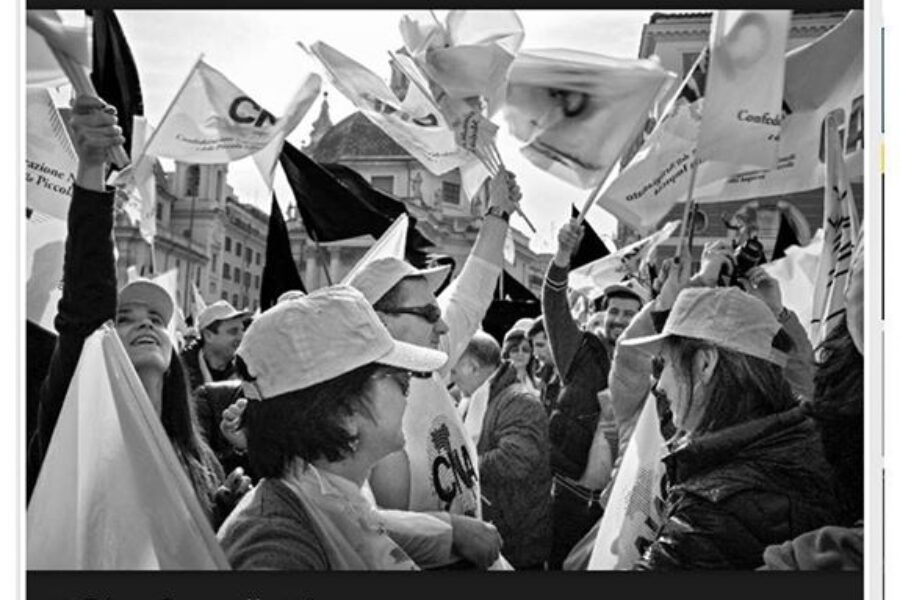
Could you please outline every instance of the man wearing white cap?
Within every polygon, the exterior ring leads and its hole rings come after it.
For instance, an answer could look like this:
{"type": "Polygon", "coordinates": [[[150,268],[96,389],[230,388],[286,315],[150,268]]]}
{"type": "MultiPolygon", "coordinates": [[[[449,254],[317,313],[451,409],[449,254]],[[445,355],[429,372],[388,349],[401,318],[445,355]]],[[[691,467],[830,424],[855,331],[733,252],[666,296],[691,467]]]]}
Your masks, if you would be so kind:
{"type": "Polygon", "coordinates": [[[402,420],[406,440],[404,449],[388,456],[374,467],[369,481],[380,507],[421,512],[449,512],[453,526],[453,548],[456,554],[481,567],[488,567],[498,555],[500,540],[495,528],[481,521],[481,503],[476,450],[446,389],[450,371],[479,326],[491,302],[501,268],[503,247],[508,227],[508,219],[521,195],[512,175],[504,172],[490,181],[490,204],[481,231],[459,276],[436,298],[434,293],[446,278],[446,268],[419,270],[400,260],[391,258],[377,260],[367,265],[350,281],[374,307],[393,337],[401,341],[442,350],[449,355],[449,361],[441,371],[426,379],[414,379],[411,385],[409,406],[402,420]]]}
{"type": "Polygon", "coordinates": [[[244,321],[250,313],[238,310],[225,300],[220,300],[206,307],[199,315],[196,324],[201,338],[184,349],[181,355],[187,369],[191,391],[203,384],[234,378],[234,354],[241,341],[244,331],[244,321]]]}

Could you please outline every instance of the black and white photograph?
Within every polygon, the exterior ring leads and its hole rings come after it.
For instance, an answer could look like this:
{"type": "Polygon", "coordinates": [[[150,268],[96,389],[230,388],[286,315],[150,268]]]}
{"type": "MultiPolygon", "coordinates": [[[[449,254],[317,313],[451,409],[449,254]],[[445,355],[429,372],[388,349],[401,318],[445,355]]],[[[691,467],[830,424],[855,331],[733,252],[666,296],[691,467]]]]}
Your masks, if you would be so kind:
{"type": "MultiPolygon", "coordinates": [[[[651,571],[721,586],[768,583],[774,598],[802,594],[802,579],[781,595],[773,571],[819,572],[839,598],[884,598],[883,380],[892,367],[884,362],[884,142],[880,6],[851,9],[606,8],[165,8],[21,9],[19,15],[21,137],[18,158],[20,393],[20,567],[28,598],[127,597],[85,584],[54,597],[65,572],[265,572],[306,582],[303,572],[428,571],[389,581],[429,594],[419,581],[451,575],[528,596],[528,585],[579,580],[578,595],[602,589],[611,573],[586,580],[576,572],[651,571]]],[[[327,589],[281,596],[240,591],[221,578],[215,597],[327,599],[327,589]]],[[[614,581],[616,595],[651,579],[638,574],[614,581]]],[[[173,580],[161,598],[192,598],[173,580]]]]}

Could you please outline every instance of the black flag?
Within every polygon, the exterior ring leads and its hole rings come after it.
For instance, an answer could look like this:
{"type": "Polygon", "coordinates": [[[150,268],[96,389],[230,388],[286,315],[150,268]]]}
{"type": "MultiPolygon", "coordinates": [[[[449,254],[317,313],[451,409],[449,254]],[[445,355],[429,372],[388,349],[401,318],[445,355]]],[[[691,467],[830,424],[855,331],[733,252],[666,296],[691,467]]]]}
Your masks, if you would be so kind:
{"type": "Polygon", "coordinates": [[[133,57],[118,20],[113,11],[108,8],[85,11],[93,20],[92,35],[93,39],[91,80],[98,94],[103,100],[117,109],[118,117],[118,125],[122,128],[125,139],[125,149],[130,155],[132,144],[132,122],[135,115],[142,116],[144,112],[141,88],[137,70],[133,57]]]}
{"type": "Polygon", "coordinates": [[[799,241],[794,230],[785,214],[782,211],[779,216],[780,220],[779,228],[772,255],[772,260],[776,260],[785,256],[785,252],[788,247],[794,245],[799,245],[799,241]]]}
{"type": "Polygon", "coordinates": [[[274,193],[269,219],[266,249],[266,258],[262,276],[260,306],[263,311],[274,305],[281,294],[287,291],[294,290],[306,291],[292,255],[286,223],[274,193]]]}
{"type": "MultiPolygon", "coordinates": [[[[570,271],[610,254],[609,250],[588,222],[585,220],[583,224],[585,231],[584,235],[578,247],[572,255],[570,261],[570,271]]],[[[580,213],[573,204],[572,209],[572,218],[577,218],[580,213]]]]}
{"type": "MultiPolygon", "coordinates": [[[[377,239],[385,232],[399,214],[407,212],[404,204],[374,189],[357,172],[341,165],[322,166],[286,141],[280,156],[280,162],[293,192],[304,224],[311,238],[319,242],[343,240],[368,234],[377,239]]],[[[406,254],[408,260],[417,266],[424,266],[426,249],[434,244],[415,229],[413,218],[407,237],[406,254]]]]}

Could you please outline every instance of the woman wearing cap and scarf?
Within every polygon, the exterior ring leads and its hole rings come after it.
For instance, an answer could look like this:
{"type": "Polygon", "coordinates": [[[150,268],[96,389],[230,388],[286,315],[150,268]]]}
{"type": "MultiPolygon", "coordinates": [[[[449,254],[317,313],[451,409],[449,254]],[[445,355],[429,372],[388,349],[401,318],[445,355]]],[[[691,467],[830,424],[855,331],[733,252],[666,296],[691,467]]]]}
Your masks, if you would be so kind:
{"type": "Polygon", "coordinates": [[[303,298],[281,302],[260,315],[248,329],[237,352],[237,365],[248,401],[243,417],[251,466],[262,478],[224,523],[217,536],[234,570],[415,570],[419,568],[387,533],[387,524],[362,489],[375,462],[405,446],[402,422],[412,372],[427,373],[442,367],[448,357],[443,352],[395,341],[360,292],[345,285],[318,290],[303,298]]]}
{"type": "MultiPolygon", "coordinates": [[[[783,370],[791,343],[772,311],[763,301],[736,288],[694,287],[678,291],[681,283],[679,275],[669,279],[653,308],[668,317],[660,335],[622,340],[619,345],[647,349],[649,354],[661,354],[664,364],[655,390],[667,398],[678,433],[669,441],[669,454],[662,459],[666,468],[663,521],[636,567],[640,569],[755,569],[762,564],[762,549],[832,521],[835,503],[832,491],[832,477],[815,424],[799,407],[783,370]]],[[[708,259],[693,283],[705,283],[712,272],[714,282],[722,261],[708,259]]],[[[755,289],[766,275],[755,275],[749,285],[755,289]]]]}
{"type": "Polygon", "coordinates": [[[69,213],[63,275],[64,284],[54,325],[59,334],[47,374],[41,386],[37,411],[37,427],[28,444],[27,491],[30,498],[86,338],[105,322],[114,320],[116,329],[202,506],[214,527],[220,522],[233,504],[235,495],[245,490],[250,481],[234,472],[223,487],[224,474],[217,460],[198,434],[192,412],[184,371],[166,329],[174,307],[168,293],[155,283],[144,281],[128,284],[117,298],[113,235],[114,191],[105,185],[107,154],[111,148],[124,142],[113,108],[95,97],[79,96],[73,104],[71,123],[74,144],[79,160],[69,213]]]}

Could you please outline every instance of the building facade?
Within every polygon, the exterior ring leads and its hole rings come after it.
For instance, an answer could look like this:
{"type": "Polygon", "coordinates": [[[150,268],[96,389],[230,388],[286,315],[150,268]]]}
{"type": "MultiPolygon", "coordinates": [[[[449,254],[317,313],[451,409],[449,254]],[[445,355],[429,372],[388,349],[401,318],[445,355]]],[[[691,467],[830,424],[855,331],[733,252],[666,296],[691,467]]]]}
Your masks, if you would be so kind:
{"type": "MultiPolygon", "coordinates": [[[[744,201],[699,204],[694,241],[694,261],[698,261],[704,244],[715,239],[730,238],[735,235],[734,225],[749,222],[754,223],[767,255],[771,257],[779,229],[785,220],[802,246],[806,244],[823,222],[823,187],[792,194],[760,198],[751,198],[744,201]]],[[[639,52],[639,58],[658,57],[662,66],[684,78],[709,40],[712,12],[696,13],[655,13],[643,28],[639,52]]],[[[845,11],[793,11],[787,50],[812,42],[843,20],[846,15],[845,11]]],[[[620,246],[636,240],[641,236],[620,221],[617,241],[620,246]]],[[[860,217],[862,213],[863,187],[860,183],[853,183],[853,190],[860,217]]],[[[678,203],[660,223],[682,218],[684,205],[678,203]]],[[[677,235],[662,245],[661,256],[671,255],[677,243],[677,235]]]]}
{"type": "MultiPolygon", "coordinates": [[[[486,203],[484,189],[471,202],[464,197],[458,169],[439,176],[434,175],[362,114],[357,111],[336,124],[331,123],[326,95],[322,103],[319,116],[314,123],[309,143],[302,147],[303,151],[319,163],[339,163],[355,170],[374,187],[404,203],[422,233],[435,243],[434,253],[450,256],[456,264],[457,272],[468,256],[480,228],[486,203]]],[[[307,289],[314,289],[341,280],[374,241],[371,237],[316,244],[309,238],[296,207],[292,205],[286,215],[293,254],[307,289]]],[[[511,227],[505,255],[513,260],[506,264],[507,271],[538,296],[549,255],[539,255],[530,250],[528,237],[511,227]]]]}

